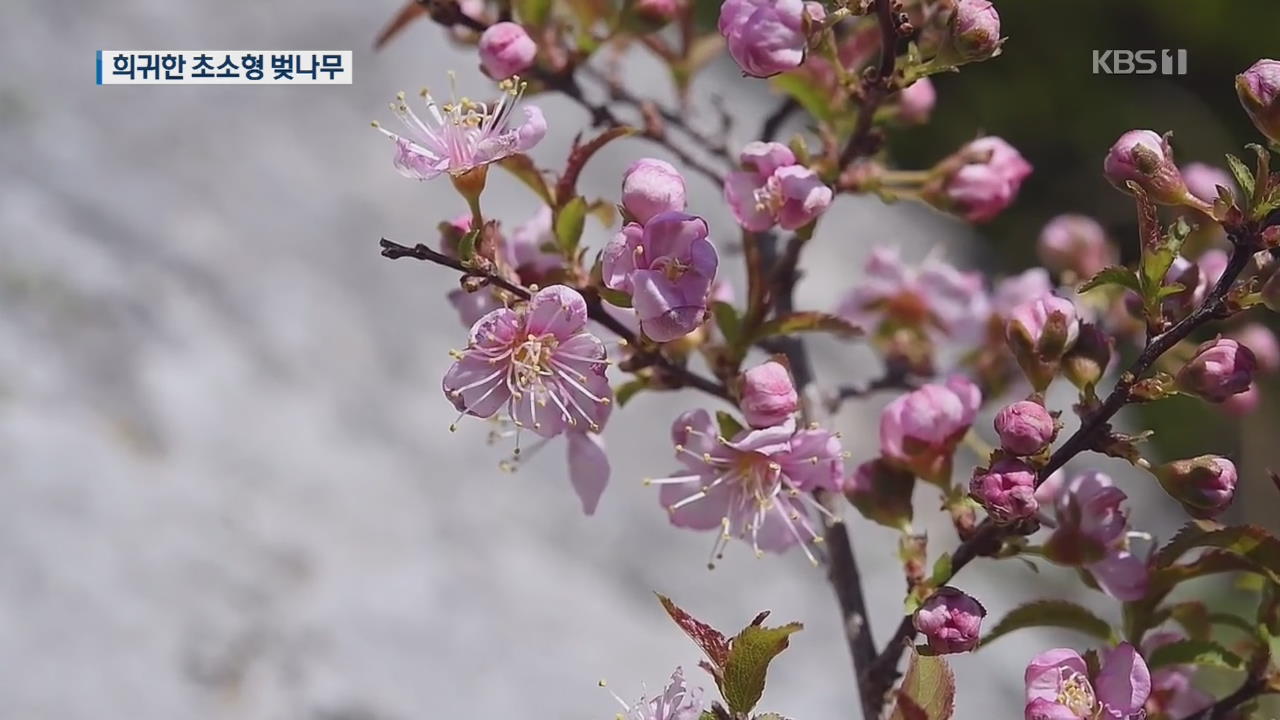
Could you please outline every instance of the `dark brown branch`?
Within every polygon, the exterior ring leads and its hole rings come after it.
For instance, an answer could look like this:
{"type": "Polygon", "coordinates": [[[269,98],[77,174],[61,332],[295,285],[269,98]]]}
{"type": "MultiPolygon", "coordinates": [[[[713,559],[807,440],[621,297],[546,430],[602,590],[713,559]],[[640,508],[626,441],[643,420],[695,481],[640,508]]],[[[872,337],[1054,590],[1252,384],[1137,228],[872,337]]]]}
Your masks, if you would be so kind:
{"type": "Polygon", "coordinates": [[[765,118],[760,133],[760,139],[765,142],[773,141],[777,137],[783,123],[793,114],[801,108],[798,102],[793,98],[788,96],[780,103],[778,107],[765,118]]]}
{"type": "MultiPolygon", "coordinates": [[[[589,290],[583,293],[587,304],[589,317],[612,332],[636,352],[630,363],[635,370],[651,366],[661,371],[664,379],[676,387],[691,387],[732,402],[731,394],[724,385],[693,372],[667,358],[658,349],[646,348],[637,336],[619,320],[609,313],[596,293],[589,290]]],[[[391,259],[410,258],[430,262],[453,269],[467,276],[476,277],[524,299],[530,298],[532,294],[529,289],[494,274],[469,268],[459,260],[420,244],[410,247],[382,238],[380,242],[383,256],[391,259]]]]}
{"type": "MultiPolygon", "coordinates": [[[[1257,246],[1256,235],[1250,235],[1237,245],[1224,272],[1201,306],[1171,328],[1153,339],[1122,376],[1115,387],[1103,402],[1053,454],[1038,474],[1037,485],[1082,451],[1091,449],[1101,434],[1108,431],[1110,419],[1130,401],[1130,392],[1135,383],[1151,370],[1157,359],[1204,324],[1227,315],[1225,300],[1230,289],[1245,267],[1257,246]]],[[[1003,541],[1012,531],[985,520],[968,540],[962,542],[952,557],[950,578],[954,576],[975,558],[996,553],[1003,541]]],[[[891,641],[875,660],[871,677],[887,691],[897,677],[896,667],[904,650],[915,633],[911,616],[903,618],[891,641]]]]}
{"type": "Polygon", "coordinates": [[[1267,681],[1265,677],[1259,674],[1251,673],[1237,690],[1204,709],[1188,717],[1184,720],[1225,720],[1233,710],[1267,691],[1267,681]]]}
{"type": "Polygon", "coordinates": [[[870,155],[878,149],[878,143],[872,139],[873,120],[878,109],[893,91],[899,32],[898,20],[893,9],[893,0],[874,0],[877,20],[881,31],[881,45],[879,62],[875,75],[863,83],[860,102],[855,127],[840,157],[839,167],[844,168],[860,156],[870,155]]]}
{"type": "Polygon", "coordinates": [[[727,161],[733,161],[728,146],[724,138],[713,138],[689,124],[682,115],[655,101],[638,97],[618,82],[593,67],[584,67],[583,72],[604,86],[612,99],[624,103],[642,112],[655,112],[666,124],[679,130],[691,139],[703,147],[711,154],[727,161]]]}

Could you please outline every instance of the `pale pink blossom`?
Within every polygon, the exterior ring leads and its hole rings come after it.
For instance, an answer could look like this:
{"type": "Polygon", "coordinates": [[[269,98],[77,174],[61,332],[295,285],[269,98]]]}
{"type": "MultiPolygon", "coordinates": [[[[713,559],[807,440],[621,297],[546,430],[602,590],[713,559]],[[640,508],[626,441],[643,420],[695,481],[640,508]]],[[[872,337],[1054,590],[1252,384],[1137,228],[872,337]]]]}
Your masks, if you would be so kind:
{"type": "Polygon", "coordinates": [[[745,371],[742,376],[740,406],[749,425],[760,428],[781,424],[792,418],[799,406],[798,394],[789,370],[779,362],[771,360],[745,371]]]}
{"type": "Polygon", "coordinates": [[[537,53],[537,45],[522,26],[513,22],[498,22],[487,28],[481,35],[478,42],[478,51],[482,66],[486,74],[493,79],[501,80],[525,71],[533,64],[537,53]]]}
{"type": "Polygon", "coordinates": [[[1238,96],[1242,105],[1258,130],[1273,142],[1280,142],[1280,61],[1272,59],[1260,59],[1245,71],[1236,77],[1236,87],[1238,96]]]}
{"type": "Polygon", "coordinates": [[[976,599],[953,587],[943,586],[933,593],[916,612],[913,618],[913,625],[924,637],[931,650],[939,655],[971,651],[978,646],[981,623],[987,611],[976,599]]]}
{"type": "Polygon", "coordinates": [[[1193,162],[1183,166],[1180,170],[1185,183],[1191,194],[1203,201],[1211,204],[1219,197],[1217,187],[1221,186],[1231,190],[1235,186],[1230,176],[1224,169],[1197,162],[1193,162]]]}
{"type": "Polygon", "coordinates": [[[1041,511],[1040,519],[1043,524],[1054,529],[1045,546],[1046,557],[1063,564],[1086,567],[1093,575],[1104,592],[1122,601],[1139,600],[1145,595],[1149,571],[1146,561],[1132,552],[1128,540],[1129,528],[1128,513],[1122,506],[1128,497],[1107,475],[1094,471],[1085,472],[1068,480],[1063,472],[1059,471],[1048,478],[1036,489],[1035,497],[1041,511]]]}
{"type": "Polygon", "coordinates": [[[713,547],[713,558],[718,556],[731,538],[740,538],[750,543],[758,555],[763,551],[780,552],[798,544],[816,562],[807,545],[822,533],[812,513],[829,514],[812,496],[814,490],[840,491],[845,457],[837,434],[816,428],[797,430],[794,421],[762,429],[745,429],[731,438],[722,437],[713,417],[705,409],[683,413],[673,422],[672,433],[677,458],[684,466],[681,473],[665,478],[646,481],[660,486],[659,498],[675,526],[698,530],[715,530],[719,533],[713,547]]]}
{"type": "Polygon", "coordinates": [[[988,468],[976,468],[970,482],[970,496],[984,507],[994,522],[1005,524],[1035,516],[1039,507],[1035,497],[1036,470],[1021,460],[1006,457],[995,462],[988,468]]]}
{"type": "Polygon", "coordinates": [[[676,167],[668,162],[652,158],[644,158],[632,164],[624,174],[622,189],[622,205],[635,221],[643,225],[660,213],[673,211],[682,212],[686,209],[686,187],[684,179],[676,167]]]}
{"type": "Polygon", "coordinates": [[[991,305],[993,313],[1000,318],[1008,318],[1015,308],[1029,301],[1052,293],[1054,287],[1045,268],[1033,267],[1018,274],[1004,278],[996,283],[992,294],[991,305]]]}
{"type": "Polygon", "coordinates": [[[1209,402],[1219,403],[1236,394],[1244,392],[1250,387],[1257,367],[1257,361],[1251,349],[1232,339],[1219,337],[1201,344],[1197,349],[1194,357],[1176,374],[1177,387],[1184,392],[1197,396],[1209,402]]]}
{"type": "Polygon", "coordinates": [[[724,0],[721,6],[718,24],[719,31],[726,39],[729,53],[745,74],[756,77],[768,77],[800,66],[804,60],[807,42],[806,23],[821,19],[825,13],[820,3],[807,3],[802,0],[724,0]]]}
{"type": "Polygon", "coordinates": [[[1104,161],[1104,174],[1113,185],[1124,192],[1130,192],[1127,183],[1132,182],[1138,185],[1154,203],[1176,205],[1201,202],[1190,194],[1179,169],[1174,162],[1172,150],[1166,138],[1150,130],[1131,130],[1120,136],[1110,149],[1104,161]]]}
{"type": "Polygon", "coordinates": [[[708,225],[699,217],[678,212],[664,212],[650,219],[646,224],[628,223],[604,249],[602,260],[602,277],[607,287],[630,295],[642,330],[647,337],[659,342],[667,342],[683,337],[700,326],[707,316],[708,297],[718,268],[718,254],[708,238],[708,225]]]}
{"type": "Polygon", "coordinates": [[[1025,671],[1025,720],[1095,720],[1102,718],[1121,720],[1140,720],[1144,717],[1143,708],[1151,692],[1152,678],[1144,659],[1130,643],[1125,642],[1104,653],[1097,677],[1090,678],[1086,662],[1075,650],[1059,648],[1041,653],[1031,660],[1025,671]]]}
{"type": "Polygon", "coordinates": [[[881,413],[879,428],[880,450],[882,456],[911,468],[923,477],[940,480],[936,475],[944,470],[956,446],[971,426],[981,404],[981,392],[977,386],[963,376],[953,376],[943,383],[930,383],[900,396],[888,404],[881,413]]]}
{"type": "MultiPolygon", "coordinates": [[[[1213,704],[1214,700],[1212,696],[1194,687],[1192,680],[1196,666],[1189,664],[1163,666],[1150,672],[1152,689],[1146,707],[1149,715],[1160,714],[1172,720],[1181,720],[1200,711],[1213,704]]],[[[1149,634],[1142,642],[1142,654],[1149,656],[1159,648],[1171,643],[1187,640],[1180,632],[1166,630],[1149,634]]]]}
{"type": "Polygon", "coordinates": [[[904,265],[895,246],[875,248],[864,265],[864,276],[843,298],[836,313],[854,325],[873,333],[882,324],[927,330],[960,341],[975,338],[981,331],[990,313],[991,306],[986,295],[981,274],[974,272],[963,272],[931,256],[918,268],[910,268],[904,265]]]}
{"type": "Polygon", "coordinates": [[[927,122],[936,104],[937,94],[934,86],[930,79],[926,77],[916,81],[899,92],[898,97],[898,120],[907,124],[915,125],[927,122]]]}
{"type": "Polygon", "coordinates": [[[1031,174],[1033,168],[1015,148],[999,137],[987,136],[971,142],[959,152],[970,159],[946,178],[944,190],[949,208],[969,221],[977,223],[992,220],[1012,203],[1025,179],[1031,174]]]}
{"type": "Polygon", "coordinates": [[[407,129],[405,136],[385,129],[375,122],[373,126],[393,140],[396,148],[394,163],[402,175],[411,179],[428,180],[443,174],[458,176],[511,155],[528,151],[542,139],[548,127],[540,109],[532,104],[523,108],[523,122],[513,126],[511,116],[523,95],[525,83],[510,78],[499,83],[500,98],[489,104],[461,98],[440,106],[425,89],[422,93],[427,113],[421,117],[411,109],[403,92],[390,107],[407,129]]]}
{"type": "Polygon", "coordinates": [[[1013,403],[1001,409],[995,417],[994,426],[1001,441],[1002,448],[1013,455],[1029,456],[1040,452],[1053,440],[1057,432],[1055,420],[1046,408],[1040,403],[1025,400],[1013,403]]]}
{"type": "Polygon", "coordinates": [[[698,720],[702,712],[702,689],[687,687],[681,668],[677,668],[660,696],[649,697],[644,694],[636,704],[630,705],[618,697],[618,701],[625,711],[618,716],[619,720],[698,720]]]}
{"type": "Polygon", "coordinates": [[[723,189],[724,197],[738,223],[745,229],[756,232],[764,231],[776,225],[788,230],[795,230],[810,223],[830,206],[834,193],[811,169],[798,164],[790,149],[779,143],[757,142],[748,143],[739,155],[744,170],[729,173],[723,189]]]}

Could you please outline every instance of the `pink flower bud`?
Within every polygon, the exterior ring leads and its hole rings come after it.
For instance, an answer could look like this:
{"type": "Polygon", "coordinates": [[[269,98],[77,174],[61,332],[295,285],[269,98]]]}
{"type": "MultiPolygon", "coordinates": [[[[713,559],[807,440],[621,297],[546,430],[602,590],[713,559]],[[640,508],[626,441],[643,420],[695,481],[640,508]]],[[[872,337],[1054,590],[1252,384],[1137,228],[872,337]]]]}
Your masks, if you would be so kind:
{"type": "Polygon", "coordinates": [[[1166,492],[1181,503],[1188,514],[1201,519],[1216,517],[1229,506],[1234,496],[1238,478],[1234,464],[1228,459],[1212,455],[1204,455],[1195,458],[1173,461],[1157,467],[1154,472],[1166,492]]]}
{"type": "Polygon", "coordinates": [[[1064,214],[1053,218],[1041,231],[1038,246],[1039,257],[1045,266],[1057,272],[1071,271],[1081,278],[1089,278],[1105,267],[1117,261],[1115,248],[1110,243],[1102,226],[1091,217],[1075,214],[1064,214]]]}
{"type": "Polygon", "coordinates": [[[741,396],[740,406],[748,423],[753,427],[763,428],[781,424],[791,418],[798,408],[798,395],[793,381],[787,368],[777,361],[768,361],[745,372],[742,377],[741,396]]]}
{"type": "Polygon", "coordinates": [[[1220,168],[1197,162],[1187,164],[1181,168],[1181,174],[1189,192],[1194,196],[1208,204],[1212,204],[1220,196],[1216,187],[1221,186],[1229,189],[1233,188],[1234,184],[1229,174],[1220,168]]]}
{"type": "Polygon", "coordinates": [[[994,6],[986,0],[958,0],[949,24],[950,39],[958,60],[962,62],[968,62],[986,59],[994,55],[1001,45],[1000,31],[1001,27],[1000,17],[994,6]]]}
{"type": "Polygon", "coordinates": [[[1172,150],[1167,139],[1150,130],[1132,130],[1123,134],[1110,149],[1104,161],[1104,172],[1108,180],[1120,190],[1129,192],[1127,181],[1133,181],[1143,189],[1154,203],[1170,205],[1195,204],[1195,199],[1190,194],[1178,168],[1173,160],[1172,150]]]}
{"type": "Polygon", "coordinates": [[[1004,407],[997,415],[994,422],[995,428],[1000,438],[1003,449],[1012,454],[1026,456],[1033,455],[1041,451],[1056,437],[1057,429],[1054,418],[1040,403],[1023,400],[1004,407]]]}
{"type": "Polygon", "coordinates": [[[522,72],[532,66],[537,53],[537,45],[521,25],[511,22],[500,22],[492,25],[481,35],[478,46],[481,63],[486,74],[495,79],[503,79],[522,72]]]}
{"type": "Polygon", "coordinates": [[[970,482],[970,496],[984,507],[995,523],[1006,524],[1036,515],[1039,507],[1035,494],[1036,471],[1022,460],[1004,459],[996,462],[988,469],[979,468],[975,470],[970,482]]]}
{"type": "Polygon", "coordinates": [[[1012,203],[1025,179],[1029,176],[1033,168],[1016,149],[999,137],[989,136],[972,141],[956,154],[967,160],[944,180],[945,208],[955,212],[971,222],[985,222],[994,218],[1012,203]]]}
{"type": "Polygon", "coordinates": [[[913,619],[914,626],[926,639],[930,648],[938,654],[966,652],[975,649],[979,641],[981,623],[987,612],[978,601],[956,588],[944,586],[933,593],[916,612],[913,619]]]}
{"type": "Polygon", "coordinates": [[[880,420],[880,447],[882,455],[910,468],[922,477],[934,481],[949,481],[950,457],[957,444],[972,424],[981,403],[981,390],[970,381],[960,376],[954,376],[945,383],[931,383],[898,397],[883,409],[880,420]]]}
{"type": "Polygon", "coordinates": [[[1020,305],[1010,312],[1006,332],[1009,345],[1024,372],[1036,390],[1041,391],[1048,387],[1057,371],[1059,361],[1074,344],[1079,334],[1079,325],[1074,304],[1069,300],[1049,294],[1020,305]]]}
{"type": "Polygon", "coordinates": [[[901,91],[898,95],[898,120],[905,124],[916,125],[926,123],[936,104],[937,93],[933,84],[927,77],[918,80],[901,91]]]}
{"type": "Polygon", "coordinates": [[[622,189],[622,205],[635,220],[643,225],[653,217],[663,212],[683,212],[686,207],[686,188],[684,179],[678,170],[670,163],[659,159],[645,158],[633,163],[624,174],[622,189]]]}
{"type": "Polygon", "coordinates": [[[1272,373],[1280,371],[1280,344],[1274,332],[1264,325],[1257,323],[1251,323],[1232,333],[1234,338],[1253,352],[1259,370],[1265,373],[1272,373]]]}
{"type": "Polygon", "coordinates": [[[1227,414],[1234,417],[1241,418],[1250,415],[1257,410],[1261,403],[1261,397],[1256,383],[1252,383],[1245,391],[1228,397],[1219,407],[1227,414]]]}
{"type": "Polygon", "coordinates": [[[756,77],[768,77],[800,66],[804,60],[807,42],[806,23],[819,16],[820,5],[799,0],[723,0],[718,23],[719,32],[726,38],[729,52],[745,74],[756,77]]]}
{"type": "Polygon", "coordinates": [[[1236,90],[1242,105],[1259,131],[1273,141],[1280,142],[1280,61],[1269,59],[1261,59],[1236,78],[1236,90]]]}
{"type": "Polygon", "coordinates": [[[1178,373],[1176,379],[1179,389],[1187,393],[1196,395],[1209,402],[1220,403],[1233,395],[1244,392],[1248,389],[1257,366],[1256,358],[1250,349],[1234,340],[1220,337],[1201,344],[1194,357],[1178,373]]]}

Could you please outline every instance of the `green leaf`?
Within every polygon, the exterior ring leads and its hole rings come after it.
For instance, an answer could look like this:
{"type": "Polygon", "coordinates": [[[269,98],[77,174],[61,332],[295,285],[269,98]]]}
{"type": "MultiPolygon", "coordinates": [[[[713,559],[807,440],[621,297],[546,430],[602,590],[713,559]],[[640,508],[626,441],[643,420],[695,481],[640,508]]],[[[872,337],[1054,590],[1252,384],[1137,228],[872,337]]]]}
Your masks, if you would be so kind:
{"type": "Polygon", "coordinates": [[[829,332],[841,337],[850,338],[862,335],[863,331],[842,318],[832,314],[814,311],[791,313],[762,324],[755,334],[755,341],[772,336],[806,332],[829,332]]]}
{"type": "Polygon", "coordinates": [[[810,76],[797,73],[785,73],[774,77],[770,81],[772,88],[776,91],[791,97],[813,117],[822,122],[830,122],[834,116],[830,92],[820,87],[810,76]]]}
{"type": "Polygon", "coordinates": [[[699,717],[699,720],[718,720],[714,713],[710,711],[703,711],[699,717]]]}
{"type": "Polygon", "coordinates": [[[987,635],[982,641],[982,646],[986,646],[995,640],[1016,630],[1033,627],[1058,627],[1076,630],[1104,641],[1113,641],[1114,634],[1109,624],[1082,606],[1063,600],[1042,600],[1022,605],[1010,611],[987,635]]]}
{"type": "Polygon", "coordinates": [[[1191,664],[1212,666],[1239,670],[1243,664],[1242,659],[1219,644],[1208,640],[1195,640],[1187,639],[1160,646],[1145,657],[1147,665],[1152,670],[1171,665],[1191,664]]]}
{"type": "Polygon", "coordinates": [[[741,339],[741,320],[736,310],[731,304],[724,302],[715,302],[712,306],[712,311],[721,334],[729,345],[737,345],[741,339]]]}
{"type": "Polygon", "coordinates": [[[678,606],[666,596],[658,594],[658,599],[673,621],[704,651],[717,673],[722,668],[729,654],[729,643],[727,638],[721,633],[709,625],[698,620],[678,606]]]}
{"type": "Polygon", "coordinates": [[[632,301],[630,296],[623,292],[601,286],[596,289],[601,298],[610,304],[617,307],[632,308],[632,301]]]}
{"type": "Polygon", "coordinates": [[[927,657],[911,651],[907,671],[897,692],[897,699],[890,720],[946,720],[954,715],[955,685],[954,676],[947,662],[940,656],[927,657]]]}
{"type": "Polygon", "coordinates": [[[1140,277],[1140,282],[1143,288],[1143,296],[1148,308],[1149,315],[1159,310],[1158,305],[1165,279],[1192,228],[1180,217],[1170,227],[1167,233],[1159,237],[1155,243],[1144,246],[1140,277]]]}
{"type": "Polygon", "coordinates": [[[1265,148],[1255,143],[1245,146],[1254,152],[1257,158],[1255,177],[1255,183],[1249,193],[1251,197],[1249,206],[1253,209],[1254,217],[1261,217],[1259,206],[1263,204],[1271,181],[1270,164],[1270,152],[1265,148]]]}
{"type": "Polygon", "coordinates": [[[1280,583],[1280,540],[1261,527],[1250,525],[1226,527],[1213,522],[1201,521],[1189,523],[1180,530],[1171,541],[1159,550],[1156,556],[1156,567],[1167,567],[1188,551],[1198,548],[1213,548],[1225,551],[1244,559],[1276,583],[1280,583]]]}
{"type": "Polygon", "coordinates": [[[937,559],[934,564],[929,582],[934,587],[939,587],[947,583],[951,577],[952,573],[952,559],[950,554],[943,552],[937,559]]]}
{"type": "Polygon", "coordinates": [[[554,205],[550,189],[546,181],[529,156],[522,154],[515,154],[506,157],[497,162],[501,167],[509,172],[531,189],[548,205],[554,205]]]}
{"type": "Polygon", "coordinates": [[[790,635],[803,629],[803,625],[798,622],[775,628],[768,628],[753,624],[743,629],[731,642],[729,653],[724,669],[723,695],[729,709],[737,713],[747,713],[756,705],[764,691],[768,666],[776,656],[788,647],[790,635]]]}
{"type": "Polygon", "coordinates": [[[465,234],[459,242],[457,251],[459,260],[466,264],[474,258],[476,248],[476,244],[480,233],[480,229],[473,229],[465,234]]]}
{"type": "Polygon", "coordinates": [[[587,209],[587,204],[584,198],[580,196],[575,196],[560,209],[555,219],[555,232],[559,246],[567,256],[571,256],[576,251],[584,229],[587,209]]]}
{"type": "Polygon", "coordinates": [[[1230,170],[1237,184],[1242,191],[1246,203],[1250,201],[1254,193],[1255,183],[1252,171],[1240,158],[1232,154],[1227,154],[1226,159],[1230,170]]]}
{"type": "Polygon", "coordinates": [[[1158,603],[1164,597],[1177,585],[1183,582],[1213,574],[1228,572],[1260,572],[1259,568],[1251,561],[1235,554],[1220,550],[1210,550],[1193,562],[1156,569],[1149,574],[1147,597],[1143,602],[1150,604],[1158,603]]]}
{"type": "Polygon", "coordinates": [[[717,411],[716,416],[718,427],[722,436],[727,439],[731,439],[744,430],[745,428],[738,420],[728,413],[724,411],[717,411]]]}
{"type": "Polygon", "coordinates": [[[644,379],[633,379],[618,386],[614,389],[615,401],[619,407],[625,406],[634,396],[648,387],[648,382],[644,379]]]}
{"type": "Polygon", "coordinates": [[[1098,272],[1081,286],[1077,292],[1083,293],[1103,286],[1117,285],[1141,294],[1141,287],[1135,273],[1126,267],[1118,266],[1109,266],[1098,272]]]}

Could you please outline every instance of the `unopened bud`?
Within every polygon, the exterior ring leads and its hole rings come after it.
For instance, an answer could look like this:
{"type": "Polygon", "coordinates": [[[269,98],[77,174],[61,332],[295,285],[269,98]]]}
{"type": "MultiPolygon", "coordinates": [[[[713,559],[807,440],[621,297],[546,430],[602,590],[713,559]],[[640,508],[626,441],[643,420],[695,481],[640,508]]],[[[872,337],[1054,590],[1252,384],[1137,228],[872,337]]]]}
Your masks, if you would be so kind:
{"type": "Polygon", "coordinates": [[[1004,459],[996,462],[989,469],[979,468],[975,470],[970,482],[970,496],[984,507],[993,521],[999,524],[1007,524],[1034,516],[1039,508],[1035,495],[1036,471],[1024,461],[1013,459],[1004,459]]]}
{"type": "Polygon", "coordinates": [[[523,72],[533,65],[537,52],[537,45],[521,25],[511,22],[500,22],[492,25],[484,31],[479,40],[478,49],[482,66],[486,74],[495,79],[504,79],[523,72]]]}
{"type": "Polygon", "coordinates": [[[1096,385],[1104,375],[1111,360],[1114,340],[1096,325],[1084,322],[1080,327],[1080,331],[1076,342],[1061,361],[1061,372],[1072,384],[1081,389],[1096,385]]]}
{"type": "Polygon", "coordinates": [[[1179,372],[1176,378],[1179,389],[1213,403],[1221,403],[1233,395],[1245,392],[1251,384],[1257,365],[1255,356],[1249,348],[1232,339],[1220,337],[1201,344],[1194,357],[1179,372]]]}
{"type": "Polygon", "coordinates": [[[670,163],[660,159],[646,158],[633,163],[625,172],[622,187],[622,205],[635,221],[643,225],[660,213],[673,211],[680,212],[686,209],[686,185],[681,173],[670,163]]]}
{"type": "Polygon", "coordinates": [[[1046,389],[1057,372],[1060,360],[1076,341],[1079,333],[1079,325],[1074,304],[1069,300],[1049,294],[1026,302],[1014,308],[1010,313],[1006,330],[1006,336],[1010,347],[1027,377],[1038,392],[1046,389]]]}
{"type": "Polygon", "coordinates": [[[1028,456],[1037,454],[1056,438],[1057,428],[1054,418],[1044,406],[1035,402],[1024,400],[1006,406],[997,413],[994,422],[995,429],[1001,440],[1002,448],[1013,455],[1028,456]]]}
{"type": "Polygon", "coordinates": [[[1203,209],[1203,203],[1191,195],[1173,158],[1172,150],[1166,138],[1150,130],[1132,130],[1123,134],[1110,149],[1104,162],[1104,172],[1108,180],[1120,190],[1130,192],[1127,183],[1132,181],[1142,188],[1154,203],[1169,205],[1182,205],[1187,204],[1203,209]]]}
{"type": "Polygon", "coordinates": [[[1229,459],[1213,455],[1204,455],[1195,458],[1173,461],[1160,466],[1154,472],[1161,485],[1170,496],[1179,501],[1190,515],[1197,518],[1211,518],[1217,516],[1229,506],[1234,496],[1238,478],[1236,467],[1229,459]]]}
{"type": "Polygon", "coordinates": [[[1236,89],[1241,103],[1254,124],[1261,133],[1274,142],[1280,142],[1280,61],[1269,59],[1261,59],[1236,78],[1236,89]]]}
{"type": "Polygon", "coordinates": [[[972,62],[986,59],[994,56],[1001,46],[1001,23],[999,15],[992,3],[987,0],[958,0],[948,25],[951,46],[959,62],[972,62]]]}
{"type": "Polygon", "coordinates": [[[934,653],[947,654],[970,651],[978,646],[981,623],[987,612],[978,601],[956,588],[944,586],[933,593],[916,612],[913,621],[914,627],[923,635],[934,653]]]}
{"type": "Polygon", "coordinates": [[[748,423],[752,426],[758,428],[770,427],[781,424],[790,418],[797,410],[799,405],[797,391],[789,371],[780,362],[768,361],[743,373],[742,380],[740,406],[748,423]]]}

